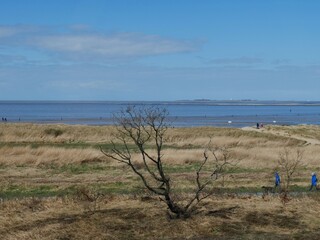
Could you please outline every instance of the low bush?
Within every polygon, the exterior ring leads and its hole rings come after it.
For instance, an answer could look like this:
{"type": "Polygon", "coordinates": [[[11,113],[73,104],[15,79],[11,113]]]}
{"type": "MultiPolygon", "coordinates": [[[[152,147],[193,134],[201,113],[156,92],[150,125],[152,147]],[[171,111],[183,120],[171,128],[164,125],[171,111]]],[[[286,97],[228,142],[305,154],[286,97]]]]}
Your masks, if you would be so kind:
{"type": "Polygon", "coordinates": [[[61,129],[49,128],[50,129],[45,129],[45,134],[50,135],[56,137],[57,137],[63,134],[63,131],[61,129]]]}

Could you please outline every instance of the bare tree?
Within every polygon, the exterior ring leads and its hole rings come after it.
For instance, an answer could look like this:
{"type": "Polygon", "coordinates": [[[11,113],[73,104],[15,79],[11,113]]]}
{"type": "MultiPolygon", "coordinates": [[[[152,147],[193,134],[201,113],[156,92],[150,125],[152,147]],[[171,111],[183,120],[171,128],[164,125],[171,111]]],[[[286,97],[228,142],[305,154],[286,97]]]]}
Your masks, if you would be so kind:
{"type": "Polygon", "coordinates": [[[296,149],[294,153],[292,152],[287,148],[284,149],[284,150],[279,153],[278,163],[278,167],[280,171],[284,177],[284,180],[282,185],[282,189],[285,193],[289,192],[289,187],[290,187],[293,175],[295,174],[298,168],[302,166],[302,161],[303,153],[300,149],[296,149]]]}
{"type": "Polygon", "coordinates": [[[201,163],[195,174],[195,189],[193,193],[189,198],[181,201],[176,200],[172,188],[172,182],[170,176],[165,172],[163,164],[163,145],[166,132],[169,126],[166,121],[168,114],[166,109],[153,106],[149,107],[141,107],[129,106],[114,117],[117,129],[117,133],[115,137],[116,141],[112,141],[112,149],[100,149],[106,156],[129,166],[134,173],[138,175],[147,189],[151,192],[159,196],[161,200],[165,202],[170,212],[177,218],[188,217],[195,211],[197,205],[204,199],[213,194],[212,183],[220,177],[220,175],[230,163],[229,160],[230,155],[227,148],[215,148],[211,147],[211,141],[204,151],[201,163]],[[134,159],[133,154],[138,153],[140,160],[134,159]]]}
{"type": "Polygon", "coordinates": [[[293,176],[296,172],[298,168],[302,166],[302,160],[303,154],[301,150],[297,149],[296,149],[295,153],[291,152],[288,148],[284,148],[279,154],[278,162],[278,166],[277,167],[283,177],[282,185],[281,190],[282,188],[282,193],[280,194],[280,198],[281,202],[285,205],[286,204],[290,201],[289,193],[289,189],[292,181],[293,176]]]}

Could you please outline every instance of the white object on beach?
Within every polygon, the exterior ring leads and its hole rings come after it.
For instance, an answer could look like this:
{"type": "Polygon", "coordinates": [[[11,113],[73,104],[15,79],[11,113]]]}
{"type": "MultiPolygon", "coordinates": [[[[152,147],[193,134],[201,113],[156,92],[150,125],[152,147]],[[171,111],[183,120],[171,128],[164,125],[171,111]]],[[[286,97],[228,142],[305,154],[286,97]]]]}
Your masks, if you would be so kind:
{"type": "Polygon", "coordinates": [[[274,123],[276,123],[275,119],[273,122],[274,123]]]}

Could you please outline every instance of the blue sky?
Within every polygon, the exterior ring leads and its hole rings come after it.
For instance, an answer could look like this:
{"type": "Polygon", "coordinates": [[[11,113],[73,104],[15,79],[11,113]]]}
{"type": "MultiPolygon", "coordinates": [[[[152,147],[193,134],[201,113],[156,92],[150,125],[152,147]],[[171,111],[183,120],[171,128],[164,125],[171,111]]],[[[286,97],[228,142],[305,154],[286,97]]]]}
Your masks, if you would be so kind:
{"type": "Polygon", "coordinates": [[[130,0],[54,0],[2,0],[0,11],[0,100],[159,100],[206,99],[311,100],[319,100],[320,84],[320,1],[314,0],[303,1],[297,0],[174,0],[130,0]]]}

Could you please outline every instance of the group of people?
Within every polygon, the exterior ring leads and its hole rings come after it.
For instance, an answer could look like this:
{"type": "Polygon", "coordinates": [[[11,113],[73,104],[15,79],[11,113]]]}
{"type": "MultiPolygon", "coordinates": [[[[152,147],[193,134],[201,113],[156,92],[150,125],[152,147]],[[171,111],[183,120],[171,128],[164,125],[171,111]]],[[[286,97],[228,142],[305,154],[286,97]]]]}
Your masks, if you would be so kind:
{"type": "Polygon", "coordinates": [[[263,123],[257,123],[256,126],[257,129],[263,128],[263,123]]]}
{"type": "Polygon", "coordinates": [[[2,117],[2,122],[7,122],[7,118],[2,117]]]}
{"type": "MultiPolygon", "coordinates": [[[[317,180],[318,182],[317,178],[316,173],[313,172],[311,176],[311,185],[309,189],[309,191],[314,190],[312,189],[318,190],[317,187],[317,180]]],[[[274,191],[278,188],[280,188],[280,184],[281,180],[280,176],[278,172],[275,172],[275,184],[274,191]]]]}

